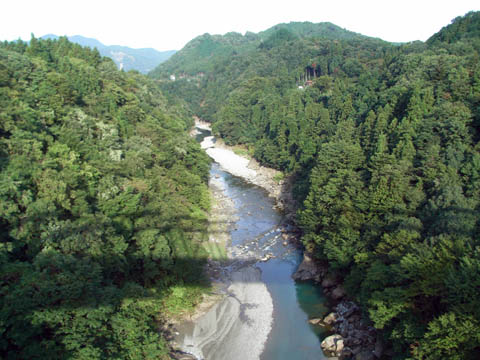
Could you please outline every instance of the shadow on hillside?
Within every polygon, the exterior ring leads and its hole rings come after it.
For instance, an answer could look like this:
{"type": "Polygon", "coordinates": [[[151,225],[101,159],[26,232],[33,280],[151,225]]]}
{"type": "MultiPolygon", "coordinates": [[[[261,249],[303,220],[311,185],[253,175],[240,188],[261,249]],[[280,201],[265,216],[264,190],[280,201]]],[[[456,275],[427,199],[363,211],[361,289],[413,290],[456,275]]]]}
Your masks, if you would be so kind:
{"type": "MultiPolygon", "coordinates": [[[[44,251],[36,256],[32,263],[22,262],[2,264],[0,273],[2,336],[0,343],[0,357],[5,359],[38,358],[76,358],[80,347],[94,348],[101,354],[101,358],[126,358],[119,345],[135,344],[137,333],[140,338],[147,336],[148,331],[156,332],[159,326],[155,319],[165,306],[181,308],[183,303],[193,301],[209,288],[209,277],[205,270],[207,262],[205,258],[178,256],[156,256],[153,248],[149,253],[140,248],[132,253],[117,255],[109,253],[94,256],[90,254],[61,254],[50,251],[44,251]],[[178,294],[171,298],[172,291],[178,294]]],[[[243,259],[245,263],[258,261],[253,259],[243,259]]]]}

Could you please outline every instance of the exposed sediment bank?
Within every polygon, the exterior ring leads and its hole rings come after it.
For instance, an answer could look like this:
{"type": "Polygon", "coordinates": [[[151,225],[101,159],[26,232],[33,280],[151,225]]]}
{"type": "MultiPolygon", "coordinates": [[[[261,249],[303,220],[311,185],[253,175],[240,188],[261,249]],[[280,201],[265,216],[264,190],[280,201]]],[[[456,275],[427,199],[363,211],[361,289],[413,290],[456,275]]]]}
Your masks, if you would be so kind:
{"type": "MultiPolygon", "coordinates": [[[[201,145],[206,151],[209,156],[222,166],[225,170],[233,175],[241,177],[246,181],[256,185],[266,190],[270,195],[278,200],[282,191],[282,186],[285,181],[277,181],[273,179],[281,175],[280,171],[270,168],[262,166],[254,159],[248,159],[242,156],[235,154],[229,146],[225,145],[221,139],[215,139],[212,135],[205,138],[201,145]]],[[[196,119],[196,128],[207,130],[211,131],[210,124],[196,119]]]]}
{"type": "MultiPolygon", "coordinates": [[[[338,334],[331,336],[341,336],[344,341],[344,346],[336,351],[327,353],[344,358],[352,357],[381,358],[383,346],[381,340],[377,339],[377,335],[374,329],[361,320],[360,311],[357,305],[345,299],[345,292],[341,283],[329,280],[327,266],[318,264],[305,253],[304,260],[293,277],[297,280],[312,280],[318,283],[333,303],[337,303],[332,314],[339,314],[329,326],[338,334]],[[341,309],[346,308],[356,310],[349,311],[347,316],[343,316],[341,309]]],[[[247,159],[236,154],[220,140],[217,140],[213,137],[207,137],[202,144],[207,153],[227,171],[265,189],[270,195],[276,199],[278,207],[285,210],[288,219],[292,219],[295,213],[296,205],[291,196],[291,178],[284,181],[275,181],[275,176],[281,172],[260,165],[253,159],[247,159]]],[[[202,128],[209,130],[209,124],[203,122],[202,128]]]]}
{"type": "MultiPolygon", "coordinates": [[[[203,314],[199,310],[195,315],[193,321],[186,321],[176,326],[180,334],[176,339],[178,346],[182,351],[192,354],[198,359],[218,360],[222,359],[245,359],[250,360],[259,359],[271,329],[273,317],[273,307],[272,298],[266,286],[261,280],[261,271],[255,266],[256,258],[243,261],[245,265],[235,266],[235,270],[228,265],[233,261],[230,249],[227,253],[228,258],[223,265],[216,261],[209,262],[209,274],[216,285],[220,300],[215,304],[203,307],[203,314]]],[[[231,201],[223,192],[222,182],[212,177],[209,184],[215,204],[212,215],[214,219],[213,223],[223,224],[221,229],[217,229],[210,234],[210,241],[228,243],[229,230],[235,217],[235,210],[231,201]]],[[[217,147],[213,137],[208,137],[200,144],[221,168],[233,175],[241,177],[250,182],[257,177],[256,171],[248,168],[249,160],[239,156],[229,149],[217,147]]],[[[208,125],[197,120],[196,127],[201,129],[210,130],[208,125]]]]}
{"type": "Polygon", "coordinates": [[[240,359],[254,360],[259,358],[271,327],[273,307],[271,296],[265,286],[260,280],[260,270],[250,266],[231,273],[231,284],[227,289],[225,298],[215,305],[195,322],[183,324],[179,329],[184,335],[181,345],[183,350],[192,354],[198,359],[219,360],[230,359],[235,360],[240,359]]]}

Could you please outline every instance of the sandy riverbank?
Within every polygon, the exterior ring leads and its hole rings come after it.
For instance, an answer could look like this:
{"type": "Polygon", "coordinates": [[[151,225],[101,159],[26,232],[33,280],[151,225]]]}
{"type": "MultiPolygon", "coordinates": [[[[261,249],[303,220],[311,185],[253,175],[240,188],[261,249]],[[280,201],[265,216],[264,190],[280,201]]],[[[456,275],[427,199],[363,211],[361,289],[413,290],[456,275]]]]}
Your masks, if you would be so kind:
{"type": "Polygon", "coordinates": [[[257,176],[257,172],[254,170],[248,167],[250,160],[236,154],[231,150],[224,147],[220,147],[220,142],[215,140],[214,136],[210,136],[205,138],[201,144],[202,148],[206,150],[207,154],[225,170],[231,174],[242,178],[253,183],[257,176]]]}
{"type": "MultiPolygon", "coordinates": [[[[211,298],[207,297],[205,306],[200,306],[192,320],[176,325],[180,335],[176,340],[182,350],[194,355],[197,359],[218,360],[229,359],[234,360],[241,359],[252,360],[259,359],[271,329],[273,318],[273,305],[271,296],[266,286],[261,280],[261,271],[254,265],[247,265],[228,272],[226,267],[219,266],[216,261],[217,265],[209,266],[209,272],[219,292],[224,294],[217,303],[212,303],[211,298]]],[[[258,172],[251,168],[251,160],[241,157],[212,138],[208,137],[201,144],[208,154],[220,165],[222,169],[249,182],[259,185],[260,179],[258,172]]],[[[222,182],[212,177],[209,184],[214,203],[211,215],[213,224],[224,224],[222,228],[210,232],[210,242],[217,242],[228,244],[230,239],[229,229],[235,216],[235,211],[231,199],[225,194],[222,182]]],[[[197,121],[196,127],[209,130],[209,124],[197,121]]],[[[226,252],[230,259],[231,250],[226,252]]]]}
{"type": "MultiPolygon", "coordinates": [[[[285,182],[282,180],[278,181],[274,178],[281,178],[282,174],[280,171],[270,168],[262,166],[254,159],[238,155],[220,139],[215,139],[214,136],[205,138],[201,144],[202,148],[206,150],[207,154],[215,161],[220,164],[223,169],[228,172],[264,189],[279,202],[278,206],[282,207],[282,203],[291,200],[281,197],[290,192],[284,190],[285,182]]],[[[211,130],[210,124],[196,119],[196,128],[212,131],[211,130]]]]}
{"type": "Polygon", "coordinates": [[[258,268],[250,266],[231,273],[231,284],[228,288],[224,299],[215,305],[206,313],[195,321],[182,324],[177,328],[183,335],[181,342],[181,347],[183,351],[193,354],[197,359],[218,360],[230,359],[235,360],[254,360],[259,359],[271,328],[273,305],[271,297],[266,287],[260,280],[261,274],[258,268]]]}

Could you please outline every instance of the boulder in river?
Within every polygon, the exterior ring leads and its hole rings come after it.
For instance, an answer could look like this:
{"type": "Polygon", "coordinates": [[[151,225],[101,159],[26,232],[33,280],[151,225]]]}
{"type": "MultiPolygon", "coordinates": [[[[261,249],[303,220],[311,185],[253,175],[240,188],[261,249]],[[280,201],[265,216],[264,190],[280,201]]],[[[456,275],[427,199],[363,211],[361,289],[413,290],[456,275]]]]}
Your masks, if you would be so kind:
{"type": "Polygon", "coordinates": [[[274,256],[274,255],[270,253],[267,253],[265,256],[260,259],[260,261],[265,262],[275,257],[274,256]]]}
{"type": "Polygon", "coordinates": [[[293,279],[303,281],[309,280],[313,280],[317,278],[319,274],[319,270],[317,265],[314,261],[310,255],[305,252],[303,260],[297,270],[292,276],[293,279]]]}
{"type": "Polygon", "coordinates": [[[323,320],[324,323],[328,325],[331,325],[335,323],[338,319],[338,314],[334,313],[336,312],[332,312],[326,316],[323,320]]]}
{"type": "Polygon", "coordinates": [[[322,326],[323,324],[323,319],[319,318],[311,318],[313,319],[309,319],[308,322],[313,325],[317,325],[322,326]]]}
{"type": "Polygon", "coordinates": [[[334,334],[334,335],[329,336],[322,341],[321,346],[322,350],[328,355],[339,356],[341,356],[342,351],[344,348],[344,340],[342,336],[338,334],[334,334]]]}

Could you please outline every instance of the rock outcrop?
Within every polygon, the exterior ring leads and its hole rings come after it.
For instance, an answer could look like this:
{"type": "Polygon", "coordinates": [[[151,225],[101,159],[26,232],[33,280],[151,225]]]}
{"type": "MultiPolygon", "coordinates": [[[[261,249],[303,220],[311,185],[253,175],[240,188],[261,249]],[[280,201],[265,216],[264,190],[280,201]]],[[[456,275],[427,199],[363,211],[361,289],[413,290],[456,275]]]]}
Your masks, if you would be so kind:
{"type": "Polygon", "coordinates": [[[368,360],[379,359],[383,354],[383,344],[377,336],[374,328],[365,324],[361,317],[360,310],[356,304],[350,301],[343,301],[334,306],[335,311],[327,315],[323,320],[323,324],[331,325],[335,334],[326,338],[322,344],[322,348],[328,356],[336,356],[341,359],[353,357],[356,359],[370,359],[368,360]],[[339,339],[343,340],[339,343],[339,339]]]}
{"type": "Polygon", "coordinates": [[[321,320],[317,319],[310,319],[309,322],[314,325],[328,327],[335,334],[326,338],[321,345],[326,355],[337,357],[341,359],[353,358],[354,359],[380,359],[384,352],[382,342],[377,337],[376,330],[362,319],[362,315],[359,308],[354,302],[346,300],[347,294],[339,278],[327,273],[327,269],[319,265],[310,254],[305,253],[304,258],[298,269],[292,276],[295,280],[301,281],[312,280],[318,283],[322,286],[325,295],[330,298],[332,302],[337,305],[333,307],[333,311],[321,320]]]}
{"type": "Polygon", "coordinates": [[[293,280],[302,281],[313,280],[318,282],[324,275],[325,271],[317,264],[309,254],[305,252],[303,260],[296,272],[292,276],[293,280]]]}
{"type": "Polygon", "coordinates": [[[336,334],[329,336],[322,341],[321,346],[322,350],[329,356],[338,356],[336,357],[342,356],[342,353],[344,349],[344,340],[342,336],[337,334],[336,334]]]}
{"type": "Polygon", "coordinates": [[[342,285],[337,285],[333,290],[331,294],[331,297],[335,300],[339,300],[345,297],[346,293],[342,285]]]}
{"type": "Polygon", "coordinates": [[[338,316],[337,313],[333,312],[332,312],[326,316],[323,320],[324,323],[328,325],[332,325],[338,320],[338,316]]]}

